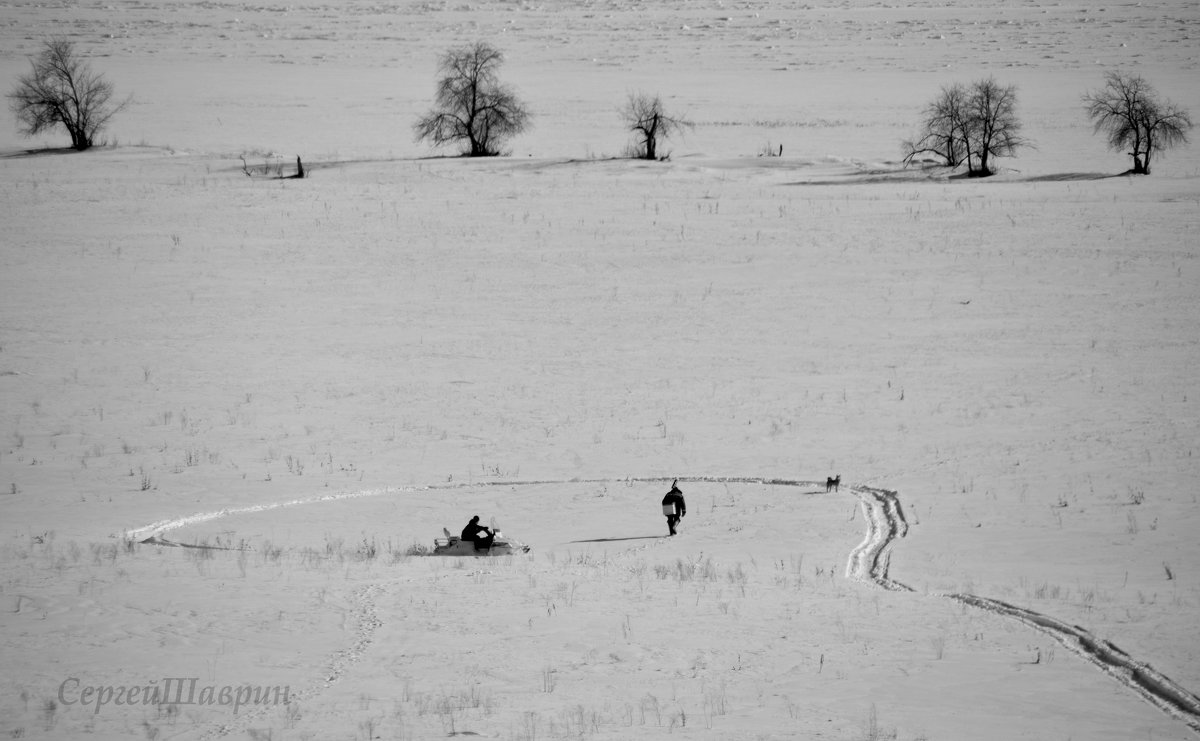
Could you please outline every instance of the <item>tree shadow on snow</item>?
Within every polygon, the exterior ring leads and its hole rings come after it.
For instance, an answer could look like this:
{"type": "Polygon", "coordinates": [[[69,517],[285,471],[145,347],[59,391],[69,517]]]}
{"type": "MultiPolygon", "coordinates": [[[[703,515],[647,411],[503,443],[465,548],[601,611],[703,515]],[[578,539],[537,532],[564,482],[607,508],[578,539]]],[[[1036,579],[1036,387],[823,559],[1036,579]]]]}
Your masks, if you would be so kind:
{"type": "Polygon", "coordinates": [[[1102,173],[1088,173],[1084,172],[1068,173],[1062,173],[1031,177],[1027,179],[1027,182],[1066,182],[1075,181],[1098,180],[1123,177],[1133,174],[1131,170],[1125,172],[1116,174],[1102,173]]]}
{"type": "Polygon", "coordinates": [[[31,158],[35,157],[78,153],[78,151],[71,147],[47,147],[49,148],[28,149],[4,152],[0,153],[0,159],[14,159],[31,158]]]}

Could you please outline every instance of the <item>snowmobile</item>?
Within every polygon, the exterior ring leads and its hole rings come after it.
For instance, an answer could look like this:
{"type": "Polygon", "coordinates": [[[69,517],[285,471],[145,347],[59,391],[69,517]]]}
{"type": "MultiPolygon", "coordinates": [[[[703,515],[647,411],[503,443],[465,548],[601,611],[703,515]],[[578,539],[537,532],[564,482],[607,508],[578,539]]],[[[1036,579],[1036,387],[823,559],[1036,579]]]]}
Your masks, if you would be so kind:
{"type": "Polygon", "coordinates": [[[435,544],[432,555],[443,556],[470,557],[485,557],[511,555],[518,553],[526,553],[530,550],[529,546],[513,539],[506,537],[493,524],[491,529],[495,536],[490,548],[477,548],[474,542],[461,540],[460,536],[452,535],[448,529],[443,528],[444,538],[435,538],[435,544]]]}

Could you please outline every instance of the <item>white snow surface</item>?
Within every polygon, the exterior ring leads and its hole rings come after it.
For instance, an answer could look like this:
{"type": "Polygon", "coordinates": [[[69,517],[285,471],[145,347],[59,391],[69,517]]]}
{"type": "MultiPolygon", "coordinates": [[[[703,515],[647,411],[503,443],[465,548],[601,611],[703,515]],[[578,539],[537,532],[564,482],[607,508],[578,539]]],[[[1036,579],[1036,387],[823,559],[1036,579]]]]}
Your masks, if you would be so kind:
{"type": "Polygon", "coordinates": [[[1200,146],[1162,152],[1148,178],[1121,175],[1130,162],[1095,136],[1079,101],[1111,68],[1143,74],[1167,98],[1200,116],[1200,7],[1183,0],[1116,4],[929,2],[318,2],[109,1],[2,4],[0,80],[13,81],[46,37],[67,37],[133,101],[110,125],[108,146],[70,154],[61,135],[21,140],[13,124],[0,130],[0,735],[44,739],[651,739],[1193,739],[1200,735],[1200,193],[1200,146]],[[438,53],[480,38],[507,53],[502,75],[532,106],[536,124],[500,159],[466,160],[412,141],[411,123],[430,106],[438,53]],[[1027,147],[983,181],[900,164],[900,146],[941,86],[990,76],[1016,87],[1027,147]],[[630,91],[649,90],[696,124],[659,163],[615,159],[627,141],[616,110],[630,91]],[[476,514],[532,548],[526,555],[466,560],[419,555],[476,514]],[[676,478],[689,503],[678,537],[668,538],[658,502],[676,478]],[[291,167],[299,155],[311,174],[304,181],[246,177],[242,164],[291,167]],[[209,690],[208,703],[164,696],[181,686],[209,690]]]}

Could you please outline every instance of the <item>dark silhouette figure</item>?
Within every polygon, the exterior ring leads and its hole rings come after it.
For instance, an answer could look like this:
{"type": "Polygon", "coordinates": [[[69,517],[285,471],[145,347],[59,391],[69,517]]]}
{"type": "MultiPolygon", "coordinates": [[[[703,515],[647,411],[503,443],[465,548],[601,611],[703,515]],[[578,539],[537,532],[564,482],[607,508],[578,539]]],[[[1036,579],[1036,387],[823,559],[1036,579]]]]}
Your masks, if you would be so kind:
{"type": "Polygon", "coordinates": [[[473,542],[476,550],[488,550],[492,546],[495,536],[495,532],[478,524],[480,518],[477,515],[472,518],[467,526],[463,530],[460,536],[463,541],[473,542]]]}
{"type": "Polygon", "coordinates": [[[663,512],[666,517],[670,536],[676,535],[676,527],[682,517],[686,515],[686,506],[684,498],[681,491],[677,486],[677,480],[675,480],[672,485],[671,489],[662,500],[663,512]]]}
{"type": "Polygon", "coordinates": [[[838,491],[840,486],[840,474],[835,477],[827,477],[826,488],[826,492],[833,491],[838,491]]]}

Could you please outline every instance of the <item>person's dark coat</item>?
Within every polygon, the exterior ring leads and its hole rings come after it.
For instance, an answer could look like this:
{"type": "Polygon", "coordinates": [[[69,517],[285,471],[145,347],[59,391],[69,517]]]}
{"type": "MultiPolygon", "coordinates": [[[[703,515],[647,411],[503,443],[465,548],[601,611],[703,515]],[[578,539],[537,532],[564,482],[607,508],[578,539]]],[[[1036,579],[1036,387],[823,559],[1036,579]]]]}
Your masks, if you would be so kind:
{"type": "Polygon", "coordinates": [[[490,547],[494,539],[494,533],[487,528],[478,524],[479,517],[475,515],[461,533],[461,540],[475,543],[477,549],[490,547]]]}
{"type": "Polygon", "coordinates": [[[664,507],[673,506],[675,511],[678,516],[682,516],[686,514],[686,506],[684,498],[681,491],[674,485],[668,493],[667,493],[662,502],[664,507]]]}
{"type": "Polygon", "coordinates": [[[686,513],[686,505],[682,493],[674,482],[671,489],[663,499],[663,512],[666,517],[670,536],[676,535],[676,527],[680,520],[686,513]]]}

